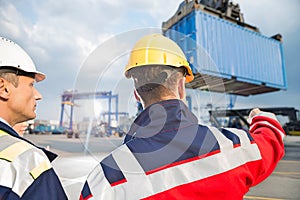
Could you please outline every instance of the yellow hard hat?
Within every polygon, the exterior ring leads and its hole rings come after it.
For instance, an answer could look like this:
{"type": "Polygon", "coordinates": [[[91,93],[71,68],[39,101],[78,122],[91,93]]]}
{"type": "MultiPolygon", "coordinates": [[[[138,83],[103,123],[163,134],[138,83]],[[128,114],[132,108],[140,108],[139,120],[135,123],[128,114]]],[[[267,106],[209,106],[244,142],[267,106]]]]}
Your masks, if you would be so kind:
{"type": "Polygon", "coordinates": [[[125,69],[125,74],[127,77],[127,71],[133,68],[150,65],[165,65],[175,67],[185,67],[187,71],[186,79],[186,83],[191,82],[194,78],[191,68],[183,52],[180,48],[175,42],[168,38],[160,34],[151,34],[141,38],[135,45],[132,50],[130,56],[129,61],[125,69]]]}

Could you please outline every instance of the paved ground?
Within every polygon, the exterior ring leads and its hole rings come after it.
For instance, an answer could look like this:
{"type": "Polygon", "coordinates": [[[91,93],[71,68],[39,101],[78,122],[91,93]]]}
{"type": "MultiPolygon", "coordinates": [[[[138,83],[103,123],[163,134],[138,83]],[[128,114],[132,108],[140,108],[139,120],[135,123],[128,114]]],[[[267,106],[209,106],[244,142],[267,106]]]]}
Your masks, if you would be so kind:
{"type": "MultiPolygon", "coordinates": [[[[63,135],[26,135],[28,139],[41,146],[48,147],[53,151],[61,155],[54,161],[53,165],[61,179],[64,187],[70,200],[77,200],[83,184],[88,174],[99,162],[102,158],[122,143],[122,138],[96,138],[94,137],[90,139],[87,146],[87,142],[85,138],[78,139],[72,138],[71,139],[67,138],[63,135]]],[[[286,154],[283,160],[279,164],[271,176],[261,184],[251,189],[244,199],[270,200],[291,199],[300,200],[300,136],[288,136],[285,140],[286,154]]]]}
{"type": "Polygon", "coordinates": [[[64,135],[28,135],[24,136],[35,144],[48,148],[60,156],[52,163],[55,170],[58,174],[61,180],[67,194],[70,200],[78,200],[80,192],[89,172],[98,164],[103,157],[108,154],[117,147],[122,144],[123,139],[115,137],[111,138],[99,138],[94,137],[89,140],[88,145],[86,138],[82,138],[78,139],[74,138],[68,138],[64,135]]]}

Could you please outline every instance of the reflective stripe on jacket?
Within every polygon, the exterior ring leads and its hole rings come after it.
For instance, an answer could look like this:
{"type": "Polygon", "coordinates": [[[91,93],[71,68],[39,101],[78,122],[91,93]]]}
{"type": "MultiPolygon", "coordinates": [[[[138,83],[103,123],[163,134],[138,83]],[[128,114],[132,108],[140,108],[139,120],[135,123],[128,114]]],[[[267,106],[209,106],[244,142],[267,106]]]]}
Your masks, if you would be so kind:
{"type": "Polygon", "coordinates": [[[82,190],[80,199],[84,200],[91,199],[195,199],[242,199],[251,186],[258,184],[271,174],[279,160],[284,156],[283,140],[284,134],[283,130],[274,117],[258,116],[253,118],[250,132],[243,130],[229,128],[225,129],[218,129],[214,127],[198,125],[196,118],[181,101],[170,100],[160,102],[149,107],[141,113],[134,123],[125,139],[126,143],[116,149],[102,161],[90,174],[82,190]]]}
{"type": "Polygon", "coordinates": [[[30,200],[37,199],[67,199],[67,198],[60,182],[52,167],[49,159],[42,150],[16,135],[14,131],[4,123],[0,122],[0,199],[6,200],[15,199],[26,199],[30,200]]]}

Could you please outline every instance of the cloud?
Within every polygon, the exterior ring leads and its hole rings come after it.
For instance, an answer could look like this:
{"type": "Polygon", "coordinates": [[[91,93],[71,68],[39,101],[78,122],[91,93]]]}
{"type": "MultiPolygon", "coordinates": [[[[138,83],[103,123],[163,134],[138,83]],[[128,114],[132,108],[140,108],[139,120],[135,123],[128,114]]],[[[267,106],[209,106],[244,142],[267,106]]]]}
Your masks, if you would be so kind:
{"type": "MultiPolygon", "coordinates": [[[[46,80],[36,85],[45,98],[39,103],[38,118],[57,119],[60,112],[60,96],[64,90],[73,88],[77,81],[84,83],[81,88],[86,88],[93,83],[92,89],[103,90],[112,85],[112,90],[125,94],[124,89],[128,81],[118,76],[123,76],[122,72],[126,59],[126,52],[120,53],[116,50],[129,49],[140,35],[135,35],[131,38],[113,42],[113,37],[147,27],[160,27],[162,22],[170,18],[176,11],[182,0],[170,1],[162,1],[158,0],[146,1],[131,0],[125,1],[116,1],[104,0],[100,2],[96,0],[85,0],[37,1],[33,0],[23,1],[11,0],[13,1],[1,0],[0,5],[0,35],[6,36],[17,42],[29,53],[40,70],[47,74],[46,80]],[[96,67],[78,79],[78,75],[87,61],[96,67]],[[114,67],[106,71],[103,76],[96,71],[99,66],[106,67],[110,65],[114,67]],[[91,55],[100,47],[105,47],[101,54],[89,61],[91,55]],[[112,76],[106,76],[109,72],[112,76]],[[49,111],[49,107],[54,108],[49,111]],[[111,41],[113,45],[109,45],[111,41]]],[[[259,27],[263,34],[270,36],[281,32],[284,37],[284,48],[286,55],[287,72],[289,87],[287,92],[292,95],[289,91],[299,92],[298,81],[298,69],[299,57],[296,52],[299,52],[299,18],[298,9],[300,4],[298,0],[292,0],[288,2],[265,0],[233,0],[239,4],[246,20],[249,24],[259,27]]],[[[263,96],[271,97],[274,101],[284,100],[285,92],[281,92],[263,96]]],[[[247,102],[255,101],[260,102],[262,98],[252,98],[247,98],[247,102]]],[[[294,103],[300,97],[294,96],[293,106],[300,103],[294,103]]]]}
{"type": "Polygon", "coordinates": [[[28,24],[22,17],[21,13],[19,13],[17,9],[12,5],[3,1],[4,2],[0,2],[0,7],[1,5],[0,12],[0,16],[1,34],[6,35],[12,38],[18,38],[22,36],[22,35],[26,35],[29,30],[28,24]]]}
{"type": "Polygon", "coordinates": [[[297,0],[290,0],[289,2],[283,1],[258,0],[249,1],[247,0],[235,0],[234,2],[239,3],[246,22],[259,28],[263,34],[271,36],[276,34],[277,32],[282,33],[294,32],[299,30],[299,24],[298,20],[300,16],[298,11],[300,7],[300,2],[297,0]]]}

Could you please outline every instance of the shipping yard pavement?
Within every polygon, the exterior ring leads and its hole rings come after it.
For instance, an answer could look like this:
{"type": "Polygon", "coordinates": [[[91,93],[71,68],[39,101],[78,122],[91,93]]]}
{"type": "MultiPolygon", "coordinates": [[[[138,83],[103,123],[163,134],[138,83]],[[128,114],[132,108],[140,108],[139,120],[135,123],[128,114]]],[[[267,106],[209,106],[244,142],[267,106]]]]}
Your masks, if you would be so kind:
{"type": "MultiPolygon", "coordinates": [[[[80,138],[68,138],[64,135],[25,135],[25,138],[31,141],[37,145],[45,147],[58,154],[60,156],[53,162],[53,166],[60,178],[67,194],[70,200],[78,200],[80,192],[88,174],[99,162],[102,158],[122,143],[123,139],[117,137],[103,138],[91,136],[88,143],[86,137],[81,136],[80,138]]],[[[243,199],[247,200],[253,199],[260,200],[275,200],[300,199],[300,136],[287,136],[284,141],[286,153],[284,159],[279,164],[271,176],[258,186],[252,188],[243,199]]]]}

